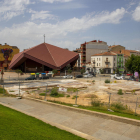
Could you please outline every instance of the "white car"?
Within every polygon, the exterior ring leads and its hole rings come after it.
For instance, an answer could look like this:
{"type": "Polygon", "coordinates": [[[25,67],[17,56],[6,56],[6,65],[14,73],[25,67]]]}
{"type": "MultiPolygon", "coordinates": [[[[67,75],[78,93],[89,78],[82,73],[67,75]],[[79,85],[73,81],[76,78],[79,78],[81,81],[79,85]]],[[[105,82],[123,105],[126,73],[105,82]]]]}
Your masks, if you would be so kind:
{"type": "Polygon", "coordinates": [[[90,74],[85,75],[82,77],[86,78],[90,78],[94,76],[90,74]]]}
{"type": "Polygon", "coordinates": [[[65,75],[67,76],[63,76],[63,78],[68,79],[68,78],[72,79],[74,77],[71,75],[65,75]]]}
{"type": "Polygon", "coordinates": [[[124,78],[124,76],[116,76],[116,79],[119,80],[123,80],[124,78]]]}

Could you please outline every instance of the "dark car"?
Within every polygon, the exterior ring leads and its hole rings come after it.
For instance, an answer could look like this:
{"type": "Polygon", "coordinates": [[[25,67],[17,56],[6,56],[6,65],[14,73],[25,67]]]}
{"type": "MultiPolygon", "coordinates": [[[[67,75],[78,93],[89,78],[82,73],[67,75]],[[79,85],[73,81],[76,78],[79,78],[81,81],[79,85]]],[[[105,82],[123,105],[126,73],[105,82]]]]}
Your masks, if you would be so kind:
{"type": "Polygon", "coordinates": [[[88,73],[96,77],[96,74],[94,72],[90,72],[88,73]]]}
{"type": "Polygon", "coordinates": [[[31,77],[28,77],[24,80],[36,80],[36,77],[34,76],[29,76],[31,77]]]}
{"type": "Polygon", "coordinates": [[[49,76],[43,76],[39,78],[40,80],[43,79],[49,79],[49,76]]]}
{"type": "Polygon", "coordinates": [[[82,75],[76,75],[76,78],[82,78],[84,76],[82,75]]]}
{"type": "Polygon", "coordinates": [[[134,76],[130,76],[128,80],[135,81],[136,81],[136,78],[134,76]]]}

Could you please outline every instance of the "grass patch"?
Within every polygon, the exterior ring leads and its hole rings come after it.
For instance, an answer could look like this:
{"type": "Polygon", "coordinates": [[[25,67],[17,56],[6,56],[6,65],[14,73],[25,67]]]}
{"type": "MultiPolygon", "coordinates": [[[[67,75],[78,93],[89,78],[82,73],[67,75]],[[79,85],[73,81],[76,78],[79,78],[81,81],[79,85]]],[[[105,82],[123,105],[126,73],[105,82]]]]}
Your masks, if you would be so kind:
{"type": "MultiPolygon", "coordinates": [[[[71,98],[74,99],[76,98],[76,97],[76,95],[71,98]]],[[[77,96],[78,99],[79,96],[77,96]]]]}
{"type": "MultiPolygon", "coordinates": [[[[140,115],[138,114],[134,115],[136,114],[132,111],[130,110],[116,110],[118,109],[113,110],[114,112],[107,111],[107,107],[103,106],[98,107],[88,106],[84,106],[80,105],[77,107],[83,109],[87,110],[99,112],[107,114],[119,116],[133,119],[140,120],[140,115]]],[[[52,102],[68,106],[73,107],[73,104],[61,102],[59,101],[55,101],[49,100],[47,101],[52,102]]]]}
{"type": "Polygon", "coordinates": [[[40,88],[37,88],[37,90],[40,90],[40,88]]]}
{"type": "Polygon", "coordinates": [[[47,95],[45,94],[47,93],[41,93],[38,95],[43,96],[47,95]]]}
{"type": "Polygon", "coordinates": [[[34,140],[84,140],[84,139],[70,133],[66,131],[62,130],[59,129],[54,126],[52,126],[41,121],[35,118],[24,114],[6,107],[0,105],[0,139],[3,140],[29,140],[27,139],[34,140]]]}
{"type": "Polygon", "coordinates": [[[79,90],[76,88],[67,88],[67,92],[77,92],[79,90]]]}
{"type": "Polygon", "coordinates": [[[66,96],[67,98],[71,96],[69,95],[66,96]]]}
{"type": "Polygon", "coordinates": [[[117,93],[117,94],[122,95],[123,95],[122,89],[119,89],[117,93]]]}
{"type": "Polygon", "coordinates": [[[64,97],[66,95],[58,93],[57,88],[53,88],[51,91],[51,92],[50,96],[53,97],[64,97]]]}
{"type": "MultiPolygon", "coordinates": [[[[3,94],[3,88],[0,87],[0,94],[3,94]]],[[[6,93],[6,90],[4,88],[4,93],[6,93]]]]}
{"type": "Polygon", "coordinates": [[[105,83],[110,83],[110,81],[111,80],[107,79],[106,78],[105,83]]]}
{"type": "Polygon", "coordinates": [[[11,90],[8,92],[16,92],[12,90],[11,90]]]}
{"type": "Polygon", "coordinates": [[[98,98],[98,96],[94,94],[88,94],[83,97],[87,98],[98,98]]]}

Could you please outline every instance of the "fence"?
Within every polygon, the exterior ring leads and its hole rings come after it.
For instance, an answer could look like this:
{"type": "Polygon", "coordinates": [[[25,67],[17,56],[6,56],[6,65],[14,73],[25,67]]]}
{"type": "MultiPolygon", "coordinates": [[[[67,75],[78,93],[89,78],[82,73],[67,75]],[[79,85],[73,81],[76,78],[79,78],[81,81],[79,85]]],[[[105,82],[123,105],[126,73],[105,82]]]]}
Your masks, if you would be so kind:
{"type": "Polygon", "coordinates": [[[119,98],[116,98],[116,93],[111,92],[107,92],[106,98],[102,99],[98,98],[98,95],[96,94],[89,94],[89,88],[87,88],[79,89],[79,90],[71,88],[67,89],[67,92],[61,92],[59,91],[57,86],[53,87],[55,86],[48,85],[40,87],[35,87],[25,88],[22,86],[21,86],[23,82],[21,80],[18,84],[17,82],[17,89],[15,92],[13,88],[9,89],[7,88],[9,85],[5,83],[1,84],[1,88],[0,93],[1,95],[6,96],[7,95],[5,89],[4,91],[5,86],[7,90],[10,94],[16,94],[14,95],[21,97],[19,96],[34,98],[42,100],[50,101],[55,102],[64,103],[66,104],[87,106],[97,108],[103,109],[111,111],[119,111],[127,113],[136,114],[140,114],[140,96],[135,94],[134,92],[128,94],[133,94],[133,97],[128,97],[127,94],[129,93],[125,93],[124,96],[118,94],[119,98]]]}

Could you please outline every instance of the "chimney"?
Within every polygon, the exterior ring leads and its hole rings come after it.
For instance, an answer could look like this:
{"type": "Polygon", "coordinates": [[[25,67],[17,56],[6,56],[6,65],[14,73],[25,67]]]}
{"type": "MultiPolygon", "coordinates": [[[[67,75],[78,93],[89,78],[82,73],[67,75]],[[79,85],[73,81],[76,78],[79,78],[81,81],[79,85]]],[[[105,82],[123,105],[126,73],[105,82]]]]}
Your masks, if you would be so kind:
{"type": "Polygon", "coordinates": [[[7,45],[7,43],[4,44],[7,45]]]}

